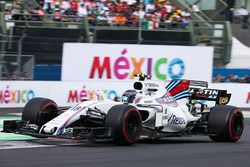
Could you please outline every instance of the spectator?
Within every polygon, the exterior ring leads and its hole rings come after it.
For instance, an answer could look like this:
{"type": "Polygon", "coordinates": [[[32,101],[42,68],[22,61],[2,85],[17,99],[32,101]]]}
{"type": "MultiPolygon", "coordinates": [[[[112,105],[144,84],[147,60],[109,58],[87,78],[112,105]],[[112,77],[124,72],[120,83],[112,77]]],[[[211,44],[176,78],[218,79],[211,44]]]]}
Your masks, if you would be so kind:
{"type": "MultiPolygon", "coordinates": [[[[191,17],[188,11],[183,11],[178,8],[174,6],[167,0],[158,0],[157,2],[152,0],[144,0],[143,2],[139,0],[43,0],[37,0],[49,14],[53,14],[53,21],[81,21],[80,17],[86,17],[91,25],[110,25],[129,26],[138,27],[142,22],[143,27],[147,27],[150,29],[160,28],[165,28],[165,24],[169,24],[171,27],[180,28],[178,27],[185,28],[189,24],[191,17]]],[[[39,12],[35,9],[30,9],[25,11],[29,15],[29,19],[35,19],[30,16],[35,12],[33,11],[39,12]]],[[[19,1],[21,0],[14,0],[19,1]]]]}
{"type": "Polygon", "coordinates": [[[71,0],[70,3],[70,14],[73,15],[77,15],[78,9],[78,2],[75,0],[71,0]]]}
{"type": "Polygon", "coordinates": [[[128,11],[130,7],[127,3],[126,1],[123,1],[121,6],[122,8],[123,13],[124,12],[128,11]]]}
{"type": "Polygon", "coordinates": [[[44,12],[40,7],[36,7],[33,11],[33,20],[40,21],[42,21],[43,15],[44,17],[44,12]]]}
{"type": "Polygon", "coordinates": [[[27,20],[34,21],[40,21],[42,20],[41,16],[44,14],[39,10],[41,9],[37,7],[37,8],[32,7],[34,6],[29,6],[27,10],[25,12],[25,16],[27,20]]]}
{"type": "Polygon", "coordinates": [[[87,8],[86,7],[84,3],[80,4],[80,6],[78,8],[78,13],[77,11],[78,15],[78,16],[83,17],[87,16],[88,14],[87,8]]]}
{"type": "Polygon", "coordinates": [[[247,7],[242,6],[241,7],[238,11],[238,13],[243,19],[244,16],[248,16],[249,14],[246,8],[247,7]]]}
{"type": "Polygon", "coordinates": [[[147,4],[145,8],[145,12],[154,11],[155,11],[156,8],[155,7],[154,1],[151,1],[151,2],[147,4]]]}
{"type": "Polygon", "coordinates": [[[11,78],[13,80],[17,80],[18,79],[17,76],[17,72],[13,72],[11,78]]]}
{"type": "Polygon", "coordinates": [[[4,12],[5,16],[5,20],[12,20],[12,16],[13,18],[12,13],[13,8],[11,4],[7,4],[5,7],[4,12]]]}
{"type": "Polygon", "coordinates": [[[114,17],[112,19],[112,25],[116,26],[120,26],[125,25],[127,20],[125,16],[124,17],[123,13],[116,13],[114,17]]]}
{"type": "Polygon", "coordinates": [[[189,24],[191,20],[191,16],[189,12],[186,10],[184,10],[184,12],[183,10],[181,14],[182,18],[182,19],[180,27],[182,28],[186,28],[189,24]]]}
{"type": "Polygon", "coordinates": [[[28,73],[26,72],[20,72],[20,75],[19,80],[29,80],[28,73]]]}
{"type": "Polygon", "coordinates": [[[147,17],[146,18],[148,22],[148,29],[157,29],[159,26],[159,19],[156,15],[152,14],[147,14],[147,17]]]}
{"type": "MultiPolygon", "coordinates": [[[[132,5],[136,3],[136,0],[124,0],[122,1],[126,1],[128,5],[132,5]]],[[[144,0],[146,4],[147,3],[149,3],[147,2],[151,0],[149,0],[144,0]]]]}
{"type": "MultiPolygon", "coordinates": [[[[12,4],[9,4],[9,3],[5,5],[4,12],[4,18],[6,21],[11,20],[13,19],[12,12],[13,8],[12,4]]],[[[15,23],[11,22],[6,22],[6,29],[9,30],[10,30],[11,27],[15,26],[15,23]]]]}
{"type": "Polygon", "coordinates": [[[133,11],[133,15],[139,18],[143,18],[145,14],[145,13],[142,9],[141,11],[142,6],[137,6],[134,12],[133,11]]]}
{"type": "Polygon", "coordinates": [[[53,16],[53,20],[56,21],[61,21],[61,13],[59,8],[55,8],[54,15],[53,16]]]}
{"type": "Polygon", "coordinates": [[[248,27],[249,12],[248,11],[246,8],[247,7],[242,6],[239,10],[238,13],[239,11],[239,15],[241,19],[241,28],[243,29],[247,29],[248,27]]]}
{"type": "Polygon", "coordinates": [[[108,19],[106,15],[105,16],[105,12],[99,12],[101,13],[97,16],[96,20],[97,18],[97,25],[102,26],[108,26],[108,19]]]}
{"type": "Polygon", "coordinates": [[[242,76],[244,77],[240,77],[239,80],[240,83],[249,83],[249,78],[247,74],[246,74],[244,75],[242,76]]]}
{"type": "Polygon", "coordinates": [[[240,23],[241,18],[239,10],[239,8],[235,8],[233,11],[233,17],[234,23],[238,23],[236,24],[240,23]]]}
{"type": "Polygon", "coordinates": [[[230,74],[227,76],[225,76],[220,74],[216,74],[213,78],[213,82],[216,83],[224,83],[222,82],[227,83],[250,83],[250,78],[248,74],[240,75],[234,74],[230,74]]]}
{"type": "Polygon", "coordinates": [[[163,7],[165,10],[167,14],[168,14],[172,13],[173,7],[169,1],[163,1],[163,7]]]}
{"type": "Polygon", "coordinates": [[[70,5],[69,0],[63,0],[60,5],[61,14],[64,14],[68,12],[71,6],[70,5]]]}
{"type": "Polygon", "coordinates": [[[192,4],[191,7],[192,11],[196,13],[199,13],[200,11],[199,5],[197,4],[199,4],[201,0],[198,0],[192,4]]]}
{"type": "Polygon", "coordinates": [[[222,82],[222,76],[219,74],[218,73],[215,77],[214,79],[213,77],[213,82],[215,83],[219,83],[222,82]]]}
{"type": "Polygon", "coordinates": [[[51,14],[54,7],[54,5],[53,0],[44,0],[44,4],[43,8],[46,12],[47,10],[47,13],[51,14]]]}
{"type": "Polygon", "coordinates": [[[13,5],[12,14],[12,18],[15,20],[19,20],[23,19],[23,17],[21,13],[22,13],[21,8],[21,0],[14,0],[13,5]]]}

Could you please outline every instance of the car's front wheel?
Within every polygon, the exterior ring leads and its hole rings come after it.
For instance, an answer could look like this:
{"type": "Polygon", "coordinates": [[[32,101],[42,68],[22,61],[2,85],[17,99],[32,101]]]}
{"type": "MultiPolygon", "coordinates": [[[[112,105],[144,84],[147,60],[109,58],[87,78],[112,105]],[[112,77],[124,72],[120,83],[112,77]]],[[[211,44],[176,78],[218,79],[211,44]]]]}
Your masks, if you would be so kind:
{"type": "Polygon", "coordinates": [[[117,105],[112,107],[108,112],[106,117],[105,124],[106,127],[112,127],[114,130],[114,140],[116,144],[121,145],[130,145],[135,143],[139,138],[141,133],[142,127],[142,119],[140,114],[138,110],[134,107],[129,105],[125,105],[121,104],[122,105],[117,105]]]}
{"type": "Polygon", "coordinates": [[[29,101],[25,106],[23,110],[22,116],[22,120],[27,121],[29,121],[29,123],[36,124],[40,126],[41,126],[52,119],[58,115],[58,113],[57,104],[52,100],[46,98],[42,98],[38,97],[39,98],[34,98],[29,101]]]}

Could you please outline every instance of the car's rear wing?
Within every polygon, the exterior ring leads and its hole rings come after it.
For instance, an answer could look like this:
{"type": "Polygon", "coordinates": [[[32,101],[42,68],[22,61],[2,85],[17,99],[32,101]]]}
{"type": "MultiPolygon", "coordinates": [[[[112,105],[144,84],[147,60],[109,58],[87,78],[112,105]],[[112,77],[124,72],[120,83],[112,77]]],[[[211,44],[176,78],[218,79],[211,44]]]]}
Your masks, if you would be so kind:
{"type": "Polygon", "coordinates": [[[231,95],[232,94],[228,94],[226,90],[210,89],[208,87],[208,82],[204,81],[188,80],[180,80],[176,79],[178,80],[172,80],[166,87],[167,92],[177,100],[184,98],[189,98],[192,100],[198,100],[215,101],[217,105],[218,104],[224,105],[226,104],[230,101],[231,95]]]}
{"type": "Polygon", "coordinates": [[[215,101],[216,103],[217,104],[224,105],[228,103],[230,101],[231,95],[232,94],[227,93],[227,90],[210,89],[191,88],[190,87],[189,91],[191,95],[190,99],[193,100],[198,100],[215,101]]]}
{"type": "Polygon", "coordinates": [[[208,85],[208,82],[204,81],[203,81],[189,80],[189,87],[193,86],[194,87],[206,87],[207,89],[208,85]]]}

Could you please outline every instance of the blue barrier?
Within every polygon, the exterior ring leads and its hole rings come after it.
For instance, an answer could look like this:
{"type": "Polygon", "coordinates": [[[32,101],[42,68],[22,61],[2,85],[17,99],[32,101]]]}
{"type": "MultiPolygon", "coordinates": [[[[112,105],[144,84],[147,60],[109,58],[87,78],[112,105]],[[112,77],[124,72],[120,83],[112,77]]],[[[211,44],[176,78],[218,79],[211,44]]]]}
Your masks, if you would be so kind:
{"type": "Polygon", "coordinates": [[[47,81],[60,81],[61,79],[61,65],[35,65],[34,70],[34,80],[47,81]]]}

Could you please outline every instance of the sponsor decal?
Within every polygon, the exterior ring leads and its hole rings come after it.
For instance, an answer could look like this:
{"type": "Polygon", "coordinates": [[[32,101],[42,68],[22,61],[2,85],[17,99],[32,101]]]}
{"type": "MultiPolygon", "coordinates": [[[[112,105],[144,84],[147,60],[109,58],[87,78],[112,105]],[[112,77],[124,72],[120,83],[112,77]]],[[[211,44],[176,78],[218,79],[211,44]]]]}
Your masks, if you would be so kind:
{"type": "MultiPolygon", "coordinates": [[[[81,90],[69,90],[68,92],[68,96],[67,103],[77,103],[83,101],[85,99],[93,100],[94,99],[96,95],[96,91],[94,90],[89,90],[85,87],[87,86],[83,86],[81,90]]],[[[102,90],[103,94],[105,98],[112,99],[117,96],[117,94],[116,90],[102,90]]]]}
{"type": "Polygon", "coordinates": [[[145,100],[144,103],[153,103],[153,101],[151,100],[145,100]]]}
{"type": "Polygon", "coordinates": [[[184,81],[180,80],[174,80],[170,82],[166,87],[166,91],[167,90],[165,97],[166,96],[172,95],[175,100],[179,100],[185,98],[190,97],[189,88],[189,82],[191,81],[183,80],[184,81]]]}
{"type": "Polygon", "coordinates": [[[185,119],[181,117],[177,117],[177,116],[173,114],[169,117],[168,122],[168,123],[176,125],[182,124],[186,124],[186,123],[185,119]]]}
{"type": "Polygon", "coordinates": [[[159,85],[154,83],[144,83],[146,87],[159,87],[159,85]]]}
{"type": "Polygon", "coordinates": [[[168,116],[163,116],[162,119],[164,120],[168,120],[168,116]]]}
{"type": "Polygon", "coordinates": [[[155,99],[159,104],[171,106],[176,107],[178,106],[178,104],[172,96],[165,96],[155,99]]]}
{"type": "Polygon", "coordinates": [[[209,95],[207,96],[213,97],[217,97],[219,93],[219,90],[211,89],[200,89],[197,91],[198,90],[194,88],[190,88],[190,93],[192,93],[196,92],[198,94],[209,95]]]}
{"type": "Polygon", "coordinates": [[[135,104],[138,104],[141,100],[141,98],[136,98],[134,101],[135,104]]]}
{"type": "Polygon", "coordinates": [[[101,56],[94,56],[91,64],[91,69],[89,75],[89,79],[96,79],[96,75],[98,79],[111,79],[115,78],[121,80],[134,79],[134,74],[138,74],[143,73],[155,76],[158,80],[165,80],[169,78],[176,79],[180,78],[184,75],[185,71],[185,65],[183,60],[179,58],[170,59],[165,56],[156,58],[154,57],[139,57],[137,54],[131,57],[125,56],[128,52],[127,49],[121,50],[121,56],[115,59],[111,59],[109,55],[103,57],[101,56]],[[164,68],[164,71],[160,70],[164,68]]]}
{"type": "Polygon", "coordinates": [[[35,93],[32,89],[18,90],[11,90],[10,86],[8,85],[7,84],[6,89],[2,90],[0,90],[0,104],[24,104],[28,102],[28,101],[34,97],[35,97],[35,93]]]}

